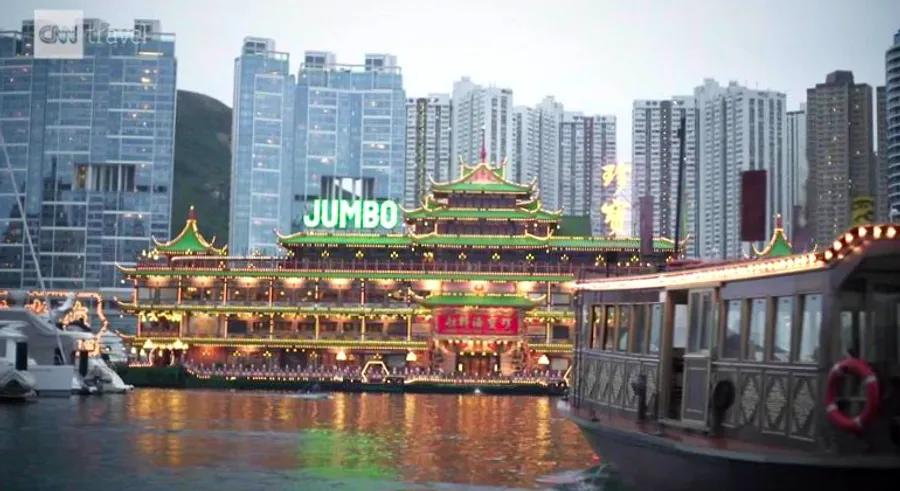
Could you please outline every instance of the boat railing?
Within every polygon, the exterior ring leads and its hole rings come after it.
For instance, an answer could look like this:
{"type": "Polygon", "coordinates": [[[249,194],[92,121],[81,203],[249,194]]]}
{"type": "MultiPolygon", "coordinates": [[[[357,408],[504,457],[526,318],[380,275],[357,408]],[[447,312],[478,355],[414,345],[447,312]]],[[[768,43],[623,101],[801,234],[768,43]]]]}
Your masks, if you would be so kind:
{"type": "Polygon", "coordinates": [[[315,271],[434,272],[521,273],[573,275],[580,267],[569,263],[561,262],[549,263],[522,261],[514,262],[492,261],[411,261],[356,259],[335,258],[331,259],[287,258],[253,258],[180,257],[172,259],[168,264],[164,261],[143,261],[134,266],[139,270],[155,270],[166,269],[203,271],[212,269],[242,271],[254,270],[265,271],[295,271],[300,272],[315,271]]]}

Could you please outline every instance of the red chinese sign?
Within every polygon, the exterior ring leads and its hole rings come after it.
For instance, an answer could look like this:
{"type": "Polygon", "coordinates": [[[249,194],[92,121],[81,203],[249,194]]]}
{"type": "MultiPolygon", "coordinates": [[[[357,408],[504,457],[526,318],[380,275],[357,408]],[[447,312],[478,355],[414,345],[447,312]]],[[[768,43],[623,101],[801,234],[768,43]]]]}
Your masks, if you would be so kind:
{"type": "Polygon", "coordinates": [[[473,309],[437,308],[434,313],[436,333],[443,335],[488,335],[513,336],[518,334],[519,324],[519,315],[515,309],[493,309],[489,308],[473,309]]]}

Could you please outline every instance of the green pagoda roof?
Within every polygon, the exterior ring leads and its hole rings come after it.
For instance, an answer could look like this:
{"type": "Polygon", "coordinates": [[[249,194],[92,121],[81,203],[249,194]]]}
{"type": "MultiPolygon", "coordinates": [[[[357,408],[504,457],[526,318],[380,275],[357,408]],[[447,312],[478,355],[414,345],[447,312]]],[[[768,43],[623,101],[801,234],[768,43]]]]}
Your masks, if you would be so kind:
{"type": "Polygon", "coordinates": [[[432,182],[431,188],[432,192],[449,193],[459,192],[464,193],[498,193],[529,194],[534,191],[534,186],[518,184],[507,180],[503,177],[501,167],[491,167],[486,161],[473,166],[462,165],[463,174],[459,179],[443,183],[432,182]]]}
{"type": "Polygon", "coordinates": [[[523,296],[514,294],[487,294],[483,295],[469,294],[440,294],[428,296],[420,300],[422,304],[429,307],[440,306],[489,306],[506,307],[531,308],[541,304],[542,300],[533,300],[523,296]]]}
{"type": "Polygon", "coordinates": [[[560,214],[539,209],[532,211],[524,209],[493,209],[445,208],[431,209],[419,208],[419,209],[406,212],[406,218],[447,218],[470,219],[507,220],[521,220],[532,219],[554,221],[558,220],[560,214]]]}
{"type": "Polygon", "coordinates": [[[173,239],[167,242],[162,242],[152,238],[155,245],[154,251],[159,254],[170,255],[225,255],[227,246],[220,248],[214,247],[215,237],[208,242],[198,230],[196,212],[192,205],[189,210],[187,219],[184,227],[180,233],[173,239]]]}
{"type": "Polygon", "coordinates": [[[782,224],[780,215],[776,217],[776,224],[769,242],[763,250],[758,250],[754,247],[752,247],[757,258],[767,258],[789,256],[793,254],[793,247],[785,234],[782,224]]]}

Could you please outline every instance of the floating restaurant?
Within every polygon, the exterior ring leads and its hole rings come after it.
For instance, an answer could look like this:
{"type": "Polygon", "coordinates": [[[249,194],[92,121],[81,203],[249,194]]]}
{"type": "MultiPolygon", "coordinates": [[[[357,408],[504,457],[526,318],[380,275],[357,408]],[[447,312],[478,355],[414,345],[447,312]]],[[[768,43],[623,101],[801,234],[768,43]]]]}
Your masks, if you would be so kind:
{"type": "Polygon", "coordinates": [[[289,374],[338,370],[368,379],[367,374],[399,376],[401,382],[480,384],[489,381],[527,380],[563,385],[571,366],[574,337],[573,284],[588,268],[594,275],[617,276],[654,270],[672,258],[674,243],[666,239],[646,240],[642,255],[640,239],[595,238],[570,232],[570,218],[543,208],[534,183],[525,185],[506,180],[500,168],[484,162],[462,168],[461,177],[452,182],[434,183],[418,209],[402,211],[405,232],[397,234],[333,232],[344,224],[362,224],[371,229],[379,219],[392,220],[391,207],[373,201],[357,204],[320,202],[306,219],[306,231],[277,237],[284,254],[278,257],[232,256],[203,237],[193,209],[181,233],[142,256],[135,267],[120,268],[134,287],[132,299],[118,301],[122,310],[137,317],[138,323],[132,345],[160,364],[177,357],[198,374],[284,379],[289,374]],[[310,224],[332,225],[328,232],[316,232],[310,224]]]}

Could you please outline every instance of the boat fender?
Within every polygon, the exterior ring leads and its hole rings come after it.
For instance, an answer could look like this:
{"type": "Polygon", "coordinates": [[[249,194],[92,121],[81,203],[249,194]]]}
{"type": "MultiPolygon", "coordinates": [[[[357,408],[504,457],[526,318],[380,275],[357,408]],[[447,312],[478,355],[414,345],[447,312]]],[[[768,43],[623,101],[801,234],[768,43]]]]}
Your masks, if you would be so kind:
{"type": "Polygon", "coordinates": [[[731,407],[735,399],[735,384],[730,380],[724,379],[717,382],[713,388],[712,397],[712,406],[715,410],[723,413],[731,407]]]}
{"type": "Polygon", "coordinates": [[[718,433],[721,429],[725,420],[726,411],[733,405],[735,398],[735,387],[733,382],[727,378],[719,381],[714,385],[712,392],[712,396],[710,400],[710,404],[712,408],[712,428],[718,433]]]}
{"type": "Polygon", "coordinates": [[[880,400],[880,389],[878,380],[874,372],[866,362],[860,359],[851,357],[843,359],[835,364],[829,372],[828,376],[825,396],[826,414],[830,422],[841,430],[859,434],[874,420],[878,412],[880,400]],[[837,403],[839,390],[844,377],[847,373],[851,373],[862,379],[866,397],[866,404],[858,415],[851,417],[840,410],[837,403]]]}

